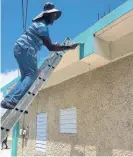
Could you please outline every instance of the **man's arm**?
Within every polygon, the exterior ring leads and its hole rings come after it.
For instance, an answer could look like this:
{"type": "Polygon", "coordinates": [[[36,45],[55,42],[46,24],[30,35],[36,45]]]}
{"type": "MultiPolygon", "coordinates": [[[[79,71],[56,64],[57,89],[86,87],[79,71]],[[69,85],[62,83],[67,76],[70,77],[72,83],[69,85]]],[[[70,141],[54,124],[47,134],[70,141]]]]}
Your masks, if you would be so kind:
{"type": "Polygon", "coordinates": [[[51,40],[49,36],[44,36],[40,37],[42,40],[44,45],[47,47],[49,51],[62,51],[71,49],[75,49],[78,45],[79,44],[74,44],[67,46],[63,46],[56,44],[52,44],[51,40]]]}

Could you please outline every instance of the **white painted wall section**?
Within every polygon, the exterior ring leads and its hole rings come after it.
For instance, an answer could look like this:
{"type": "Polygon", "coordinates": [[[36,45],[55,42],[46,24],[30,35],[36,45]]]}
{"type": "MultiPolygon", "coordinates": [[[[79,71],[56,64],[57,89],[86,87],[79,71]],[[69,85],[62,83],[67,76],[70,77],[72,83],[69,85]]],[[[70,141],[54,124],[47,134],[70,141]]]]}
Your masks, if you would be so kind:
{"type": "Polygon", "coordinates": [[[95,37],[94,46],[94,50],[95,54],[109,60],[111,59],[110,44],[110,43],[98,37],[95,37]]]}

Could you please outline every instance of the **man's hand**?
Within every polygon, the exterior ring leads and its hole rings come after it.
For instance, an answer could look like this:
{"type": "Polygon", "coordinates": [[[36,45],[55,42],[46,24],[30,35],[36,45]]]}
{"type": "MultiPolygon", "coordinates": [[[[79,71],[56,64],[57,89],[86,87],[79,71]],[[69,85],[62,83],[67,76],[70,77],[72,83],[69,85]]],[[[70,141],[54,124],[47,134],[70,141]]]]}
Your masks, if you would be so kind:
{"type": "Polygon", "coordinates": [[[70,49],[74,49],[79,45],[76,43],[74,43],[68,46],[70,46],[70,49]]]}
{"type": "Polygon", "coordinates": [[[48,49],[50,51],[63,51],[67,50],[74,49],[79,45],[77,44],[72,44],[67,46],[63,45],[59,45],[58,43],[54,44],[53,45],[49,36],[41,36],[40,38],[42,39],[43,43],[48,49]]]}

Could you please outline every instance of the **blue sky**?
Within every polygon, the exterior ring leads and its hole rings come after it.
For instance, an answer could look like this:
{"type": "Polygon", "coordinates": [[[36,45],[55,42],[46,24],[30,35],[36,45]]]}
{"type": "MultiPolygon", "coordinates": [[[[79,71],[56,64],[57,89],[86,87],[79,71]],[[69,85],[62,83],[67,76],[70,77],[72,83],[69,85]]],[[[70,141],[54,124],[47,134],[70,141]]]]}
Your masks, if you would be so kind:
{"type": "MultiPolygon", "coordinates": [[[[91,25],[97,21],[97,15],[98,11],[102,16],[105,10],[106,14],[108,11],[108,4],[110,4],[112,10],[121,4],[125,0],[48,0],[49,2],[53,2],[58,9],[62,10],[63,13],[61,17],[58,21],[56,21],[54,25],[49,27],[50,33],[51,38],[53,42],[57,42],[55,41],[61,42],[68,36],[71,38],[73,38],[83,31],[85,30],[91,25]]],[[[13,52],[13,46],[17,38],[21,35],[23,31],[22,26],[22,17],[21,4],[21,0],[2,0],[1,4],[2,14],[2,28],[1,33],[2,31],[2,38],[1,36],[2,41],[1,46],[2,44],[1,59],[1,72],[4,73],[13,70],[17,69],[18,67],[16,60],[14,59],[13,52]]],[[[31,25],[31,21],[41,10],[42,12],[43,4],[48,1],[44,0],[29,0],[28,17],[27,26],[31,25]]],[[[48,55],[48,50],[44,47],[38,54],[38,60],[42,59],[48,55]]]]}

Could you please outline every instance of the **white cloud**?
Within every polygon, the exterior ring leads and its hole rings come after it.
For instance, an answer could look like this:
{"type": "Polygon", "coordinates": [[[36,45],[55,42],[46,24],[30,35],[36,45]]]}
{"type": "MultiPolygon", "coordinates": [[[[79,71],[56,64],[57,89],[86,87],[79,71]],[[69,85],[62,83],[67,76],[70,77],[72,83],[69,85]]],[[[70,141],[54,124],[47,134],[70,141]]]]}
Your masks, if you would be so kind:
{"type": "Polygon", "coordinates": [[[0,103],[2,101],[4,97],[3,98],[3,94],[4,93],[0,92],[0,103]]]}
{"type": "Polygon", "coordinates": [[[13,80],[17,77],[18,77],[19,71],[18,73],[18,69],[5,73],[0,73],[0,88],[1,88],[13,80]]]}
{"type": "MultiPolygon", "coordinates": [[[[5,73],[0,73],[0,88],[4,87],[4,86],[13,80],[18,77],[19,71],[18,73],[18,69],[5,73]]],[[[0,107],[0,116],[4,114],[6,110],[7,109],[1,109],[0,107]]],[[[3,94],[4,93],[0,92],[0,103],[2,101],[4,97],[3,98],[3,94]]]]}
{"type": "MultiPolygon", "coordinates": [[[[6,111],[6,109],[0,108],[0,118],[6,111]]],[[[0,102],[4,99],[3,94],[4,93],[0,92],[0,102]]]]}

